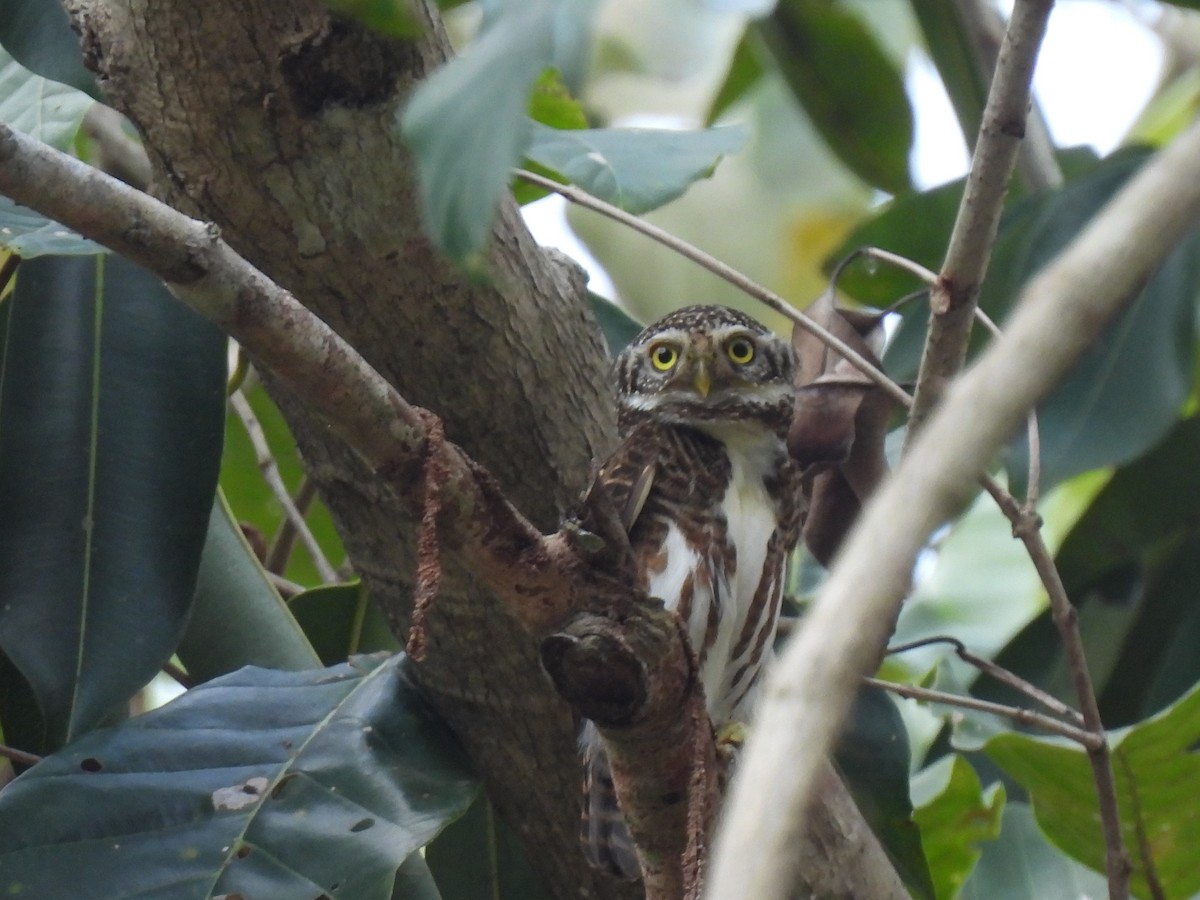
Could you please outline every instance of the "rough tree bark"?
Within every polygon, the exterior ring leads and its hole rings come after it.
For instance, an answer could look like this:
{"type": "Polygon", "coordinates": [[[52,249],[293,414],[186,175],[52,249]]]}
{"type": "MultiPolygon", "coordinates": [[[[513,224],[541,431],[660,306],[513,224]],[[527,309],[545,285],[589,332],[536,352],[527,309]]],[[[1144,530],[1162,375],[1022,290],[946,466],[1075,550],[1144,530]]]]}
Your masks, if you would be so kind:
{"type": "MultiPolygon", "coordinates": [[[[471,283],[437,256],[421,233],[408,158],[394,130],[394,116],[415,83],[445,58],[448,45],[435,13],[428,14],[426,40],[409,44],[387,40],[333,20],[316,1],[70,0],[67,5],[106,94],[141,130],[153,165],[158,195],[187,213],[216,222],[229,243],[347,338],[405,397],[444,416],[448,435],[496,475],[506,492],[537,525],[550,531],[586,482],[591,459],[605,451],[614,427],[602,340],[588,310],[578,269],[537,249],[509,203],[495,228],[489,285],[471,283]]],[[[546,882],[609,897],[622,893],[592,874],[577,849],[577,798],[579,773],[571,716],[540,670],[536,647],[447,553],[442,591],[428,622],[429,655],[420,675],[437,708],[462,738],[501,812],[520,832],[546,882]]],[[[276,394],[360,575],[399,629],[407,627],[414,567],[411,523],[354,456],[338,445],[296,399],[276,394]]]]}

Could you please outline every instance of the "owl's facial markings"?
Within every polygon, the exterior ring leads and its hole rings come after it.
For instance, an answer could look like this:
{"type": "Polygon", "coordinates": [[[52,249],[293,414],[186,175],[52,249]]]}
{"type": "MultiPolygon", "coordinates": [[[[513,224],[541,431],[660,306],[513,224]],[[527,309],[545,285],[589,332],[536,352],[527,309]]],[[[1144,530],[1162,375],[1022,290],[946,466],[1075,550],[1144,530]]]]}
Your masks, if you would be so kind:
{"type": "Polygon", "coordinates": [[[651,414],[687,426],[728,420],[776,431],[789,416],[793,394],[792,379],[796,363],[793,348],[746,315],[720,307],[691,307],[671,314],[643,331],[622,355],[618,363],[621,407],[625,416],[651,414]]]}

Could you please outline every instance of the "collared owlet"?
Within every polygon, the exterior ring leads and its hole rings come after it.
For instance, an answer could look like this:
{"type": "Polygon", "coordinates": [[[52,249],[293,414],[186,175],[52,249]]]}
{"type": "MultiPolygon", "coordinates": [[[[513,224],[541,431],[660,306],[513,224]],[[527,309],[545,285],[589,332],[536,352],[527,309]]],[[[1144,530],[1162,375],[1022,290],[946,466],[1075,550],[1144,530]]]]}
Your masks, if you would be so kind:
{"type": "MultiPolygon", "coordinates": [[[[798,541],[804,505],[797,466],[788,456],[785,440],[793,412],[795,353],[791,346],[739,311],[717,306],[691,306],[670,314],[642,331],[616,361],[621,443],[596,476],[622,513],[645,592],[662,600],[684,620],[700,669],[709,714],[715,727],[747,719],[759,673],[775,638],[787,558],[798,541]]],[[[631,879],[641,873],[634,846],[617,805],[608,762],[594,725],[586,721],[581,736],[584,765],[583,844],[592,864],[631,879]]]]}

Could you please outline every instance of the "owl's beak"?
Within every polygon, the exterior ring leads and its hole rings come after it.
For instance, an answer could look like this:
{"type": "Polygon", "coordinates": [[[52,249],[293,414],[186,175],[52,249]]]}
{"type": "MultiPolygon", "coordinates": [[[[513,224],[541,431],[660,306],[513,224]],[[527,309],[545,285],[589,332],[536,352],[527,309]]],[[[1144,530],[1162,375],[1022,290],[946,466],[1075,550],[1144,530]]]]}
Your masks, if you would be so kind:
{"type": "Polygon", "coordinates": [[[694,373],[693,382],[696,392],[703,398],[707,398],[711,388],[711,379],[707,367],[703,361],[698,361],[694,373]]]}

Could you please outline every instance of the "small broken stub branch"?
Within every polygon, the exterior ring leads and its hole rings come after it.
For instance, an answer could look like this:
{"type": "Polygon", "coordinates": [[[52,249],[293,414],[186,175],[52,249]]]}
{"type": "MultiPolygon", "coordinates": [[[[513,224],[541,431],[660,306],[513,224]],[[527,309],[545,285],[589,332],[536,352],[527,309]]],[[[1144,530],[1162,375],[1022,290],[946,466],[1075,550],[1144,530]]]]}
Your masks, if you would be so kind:
{"type": "Polygon", "coordinates": [[[714,742],[694,659],[677,616],[657,602],[613,582],[604,587],[617,593],[612,604],[595,606],[572,616],[559,631],[543,640],[542,661],[560,694],[583,716],[595,722],[605,746],[620,806],[638,849],[647,899],[700,897],[704,852],[716,807],[717,767],[714,742]]]}

